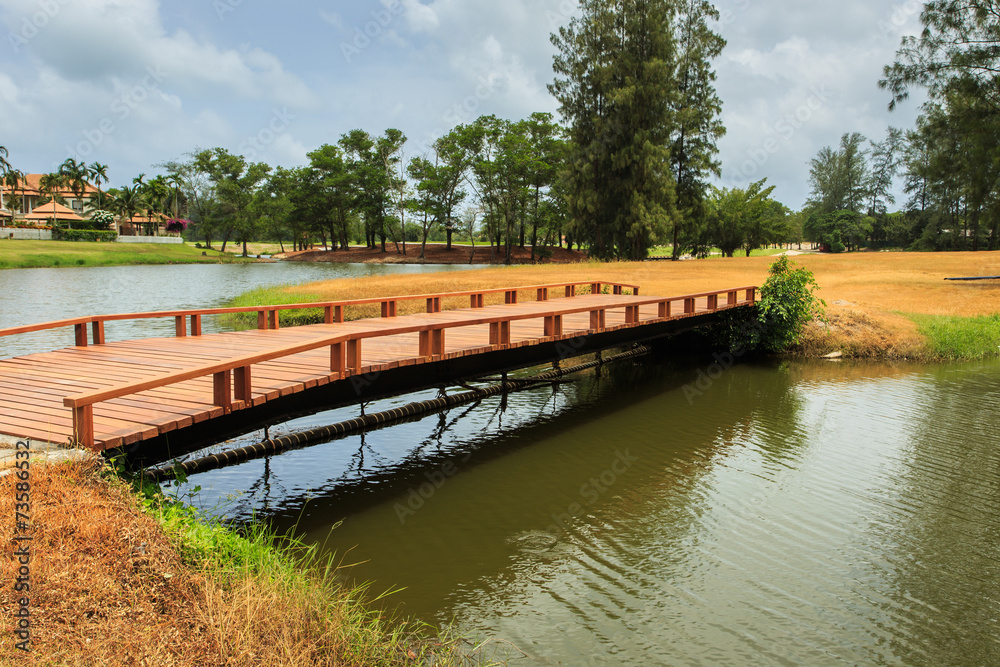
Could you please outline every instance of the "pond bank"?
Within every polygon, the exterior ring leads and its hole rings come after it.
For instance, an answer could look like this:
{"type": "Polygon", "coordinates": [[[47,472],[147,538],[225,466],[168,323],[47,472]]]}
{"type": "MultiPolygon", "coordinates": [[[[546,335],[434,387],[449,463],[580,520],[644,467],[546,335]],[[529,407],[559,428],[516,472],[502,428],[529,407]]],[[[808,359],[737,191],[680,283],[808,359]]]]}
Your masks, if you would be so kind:
{"type": "Polygon", "coordinates": [[[253,258],[243,258],[227,253],[199,248],[186,244],[174,245],[152,244],[124,244],[78,241],[41,241],[0,239],[0,269],[82,267],[139,265],[221,263],[242,263],[259,261],[253,258]]]}
{"type": "MultiPolygon", "coordinates": [[[[338,564],[317,559],[316,550],[288,540],[277,540],[258,525],[243,535],[201,517],[186,504],[166,500],[155,492],[137,493],[97,457],[79,461],[30,467],[32,537],[30,568],[30,653],[18,651],[11,640],[3,642],[0,663],[26,665],[236,664],[385,665],[421,664],[436,657],[436,664],[449,664],[455,645],[432,643],[426,627],[418,627],[371,610],[364,601],[367,590],[342,585],[338,564]]],[[[16,477],[10,474],[0,479],[0,512],[13,517],[16,477]]],[[[4,585],[0,603],[12,615],[17,606],[12,585],[4,585]]],[[[14,559],[4,561],[3,581],[14,582],[14,559]]],[[[13,539],[7,538],[9,554],[15,549],[13,539]]]]}

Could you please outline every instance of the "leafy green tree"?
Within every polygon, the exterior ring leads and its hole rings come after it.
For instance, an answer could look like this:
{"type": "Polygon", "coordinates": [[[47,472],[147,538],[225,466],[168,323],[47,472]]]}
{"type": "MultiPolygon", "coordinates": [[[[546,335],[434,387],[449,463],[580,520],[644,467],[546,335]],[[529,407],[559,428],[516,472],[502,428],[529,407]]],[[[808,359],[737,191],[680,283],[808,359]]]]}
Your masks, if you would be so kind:
{"type": "Polygon", "coordinates": [[[251,206],[256,190],[270,171],[270,167],[264,163],[248,163],[243,156],[230,154],[224,147],[199,151],[194,157],[195,166],[207,175],[214,188],[220,204],[223,240],[222,252],[231,237],[242,243],[244,257],[248,255],[247,244],[256,234],[256,219],[251,214],[251,206]]]}
{"type": "Polygon", "coordinates": [[[861,145],[867,139],[857,132],[842,135],[839,150],[828,147],[822,148],[810,164],[810,181],[812,188],[812,193],[808,204],[819,209],[823,214],[840,210],[860,211],[868,195],[867,186],[870,180],[866,158],[867,152],[861,145]]]}
{"type": "Polygon", "coordinates": [[[672,110],[678,101],[674,66],[677,50],[672,18],[675,14],[675,4],[668,0],[581,0],[582,13],[551,38],[558,51],[553,61],[556,79],[548,88],[560,103],[559,111],[569,128],[570,147],[564,184],[575,235],[588,241],[591,255],[601,259],[644,259],[650,247],[664,237],[679,215],[675,203],[674,180],[671,175],[670,146],[677,123],[672,110]]]}
{"type": "Polygon", "coordinates": [[[315,208],[322,208],[322,211],[314,210],[311,214],[320,216],[327,222],[331,239],[331,245],[335,248],[338,242],[342,250],[349,249],[353,208],[358,197],[358,189],[357,174],[351,170],[343,149],[336,145],[326,144],[308,154],[311,167],[318,172],[317,188],[320,200],[315,208]]]}
{"type": "Polygon", "coordinates": [[[746,189],[734,188],[714,188],[710,206],[709,222],[707,231],[709,243],[720,248],[726,257],[733,257],[735,251],[741,247],[758,247],[770,237],[767,226],[772,209],[769,197],[775,186],[764,187],[766,178],[749,185],[746,189]]]}

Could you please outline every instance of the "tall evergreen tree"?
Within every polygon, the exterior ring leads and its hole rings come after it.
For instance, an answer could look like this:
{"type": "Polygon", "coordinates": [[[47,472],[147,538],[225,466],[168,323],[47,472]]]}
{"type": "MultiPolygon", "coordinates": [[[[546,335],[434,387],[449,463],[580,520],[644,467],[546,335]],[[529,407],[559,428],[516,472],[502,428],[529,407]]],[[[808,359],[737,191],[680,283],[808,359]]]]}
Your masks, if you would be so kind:
{"type": "Polygon", "coordinates": [[[715,74],[710,61],[719,56],[726,44],[726,40],[710,29],[709,20],[718,21],[720,15],[715,6],[705,0],[681,0],[675,30],[677,45],[676,97],[673,105],[676,125],[671,146],[671,170],[676,183],[678,216],[672,232],[673,259],[679,259],[683,249],[693,244],[706,220],[705,196],[707,189],[706,177],[710,174],[721,176],[716,143],[726,132],[720,118],[722,103],[714,88],[715,74]]]}
{"type": "Polygon", "coordinates": [[[576,235],[589,242],[591,255],[603,259],[644,259],[650,246],[664,237],[678,216],[670,159],[670,145],[677,125],[674,111],[678,100],[674,65],[677,53],[673,22],[677,13],[675,3],[669,0],[581,0],[582,16],[575,18],[551,38],[558,51],[554,59],[555,81],[548,88],[560,103],[560,113],[568,125],[571,144],[565,186],[576,235]]]}

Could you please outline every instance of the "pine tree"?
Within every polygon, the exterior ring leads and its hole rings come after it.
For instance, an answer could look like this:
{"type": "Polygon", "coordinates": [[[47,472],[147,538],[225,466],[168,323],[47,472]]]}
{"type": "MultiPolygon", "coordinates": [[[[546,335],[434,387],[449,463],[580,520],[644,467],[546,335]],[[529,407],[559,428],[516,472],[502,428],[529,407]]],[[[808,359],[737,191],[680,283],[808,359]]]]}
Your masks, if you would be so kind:
{"type": "Polygon", "coordinates": [[[670,171],[670,145],[677,126],[674,112],[677,102],[675,66],[677,52],[673,24],[677,9],[670,0],[581,0],[582,16],[574,19],[551,38],[558,51],[553,63],[557,78],[548,88],[560,103],[560,112],[569,128],[570,150],[564,182],[573,235],[589,243],[591,256],[603,259],[644,259],[650,246],[662,239],[677,217],[674,181],[670,171]]]}

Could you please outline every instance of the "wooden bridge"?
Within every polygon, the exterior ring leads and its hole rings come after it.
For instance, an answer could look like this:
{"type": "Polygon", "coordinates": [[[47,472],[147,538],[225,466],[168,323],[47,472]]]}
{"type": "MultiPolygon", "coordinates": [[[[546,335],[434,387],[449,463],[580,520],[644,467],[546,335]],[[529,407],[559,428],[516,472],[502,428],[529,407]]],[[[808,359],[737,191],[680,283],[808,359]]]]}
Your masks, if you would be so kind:
{"type": "Polygon", "coordinates": [[[670,334],[705,323],[716,311],[755,303],[756,286],[669,297],[640,295],[638,286],[594,281],[317,303],[102,315],[0,329],[0,336],[71,326],[75,334],[75,347],[0,360],[0,435],[78,444],[99,451],[174,440],[174,449],[250,430],[291,415],[439,385],[670,334]],[[176,337],[106,342],[106,321],[174,317],[176,337]],[[257,312],[257,329],[201,335],[203,316],[257,312]],[[321,309],[324,323],[280,328],[279,310],[321,309]],[[344,321],[345,308],[380,303],[381,317],[344,321]],[[423,301],[427,312],[397,316],[398,303],[423,301]],[[467,299],[468,307],[442,310],[442,302],[467,299]]]}

